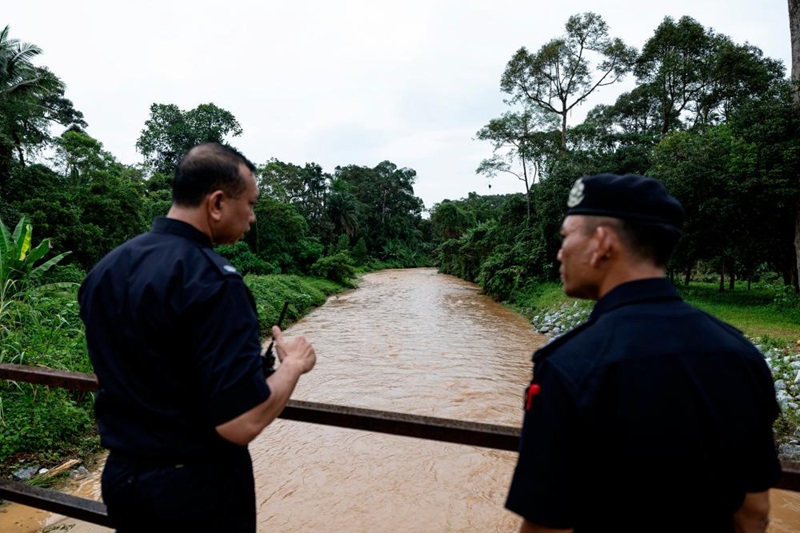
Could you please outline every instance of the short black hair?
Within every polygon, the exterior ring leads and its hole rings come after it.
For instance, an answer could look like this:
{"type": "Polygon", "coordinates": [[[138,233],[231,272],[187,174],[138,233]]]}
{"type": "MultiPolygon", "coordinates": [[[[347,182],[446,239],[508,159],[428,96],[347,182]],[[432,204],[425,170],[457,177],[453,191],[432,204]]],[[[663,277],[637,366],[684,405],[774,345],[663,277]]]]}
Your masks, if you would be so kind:
{"type": "Polygon", "coordinates": [[[251,172],[255,172],[256,168],[254,164],[234,148],[217,143],[203,143],[192,148],[182,157],[178,165],[172,187],[172,200],[175,205],[194,207],[199,206],[206,195],[216,190],[222,190],[226,195],[235,198],[242,194],[245,190],[247,185],[240,174],[240,166],[245,165],[251,172]]]}
{"type": "Polygon", "coordinates": [[[618,219],[617,232],[624,244],[631,252],[644,259],[650,260],[659,267],[665,268],[681,237],[681,232],[673,226],[665,224],[649,223],[624,219],[618,219]]]}

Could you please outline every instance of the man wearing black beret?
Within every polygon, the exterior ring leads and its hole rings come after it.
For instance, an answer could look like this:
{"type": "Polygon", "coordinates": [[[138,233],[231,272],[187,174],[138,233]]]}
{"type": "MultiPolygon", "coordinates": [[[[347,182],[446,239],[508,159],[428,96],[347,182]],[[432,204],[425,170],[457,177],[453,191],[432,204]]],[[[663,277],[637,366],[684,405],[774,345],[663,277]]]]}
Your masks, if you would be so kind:
{"type": "Polygon", "coordinates": [[[577,179],[570,193],[558,257],[564,290],[569,297],[597,300],[589,320],[534,353],[534,375],[524,397],[525,410],[519,456],[505,507],[523,517],[521,532],[573,531],[578,532],[765,532],[769,514],[769,488],[777,483],[781,472],[771,425],[779,414],[772,376],[762,354],[735,328],[685,303],[665,276],[666,264],[681,235],[684,214],[681,204],[655,179],[639,176],[605,174],[577,179]]]}

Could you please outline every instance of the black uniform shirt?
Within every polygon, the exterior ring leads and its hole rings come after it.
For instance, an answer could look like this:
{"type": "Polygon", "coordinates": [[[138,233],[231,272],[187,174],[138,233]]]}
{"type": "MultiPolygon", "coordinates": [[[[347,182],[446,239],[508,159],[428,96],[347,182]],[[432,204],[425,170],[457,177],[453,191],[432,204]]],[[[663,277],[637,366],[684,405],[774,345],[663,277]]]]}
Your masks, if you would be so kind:
{"type": "Polygon", "coordinates": [[[149,232],[136,237],[109,253],[86,277],[79,292],[81,315],[85,323],[89,354],[99,382],[95,408],[102,444],[108,449],[136,457],[170,461],[209,460],[242,450],[218,435],[214,427],[236,417],[269,398],[270,391],[263,377],[257,315],[254,301],[240,274],[211,248],[210,238],[190,225],[173,219],[157,218],[149,232]]]}
{"type": "Polygon", "coordinates": [[[732,514],[741,505],[745,492],[762,492],[777,483],[780,471],[771,425],[779,413],[772,376],[762,354],[734,328],[684,303],[667,279],[650,279],[623,284],[599,299],[588,321],[534,353],[534,376],[528,389],[519,458],[505,507],[535,523],[556,528],[574,527],[576,531],[733,531],[732,514]]]}

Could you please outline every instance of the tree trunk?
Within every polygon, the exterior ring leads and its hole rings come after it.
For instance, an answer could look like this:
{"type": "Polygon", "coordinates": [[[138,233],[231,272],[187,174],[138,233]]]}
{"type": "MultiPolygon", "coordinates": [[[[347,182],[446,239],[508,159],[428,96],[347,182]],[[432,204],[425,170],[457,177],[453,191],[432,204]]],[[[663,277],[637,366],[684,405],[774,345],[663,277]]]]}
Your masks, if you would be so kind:
{"type": "Polygon", "coordinates": [[[792,265],[790,272],[790,277],[791,283],[795,290],[795,293],[800,293],[800,265],[792,265]]]}
{"type": "MultiPolygon", "coordinates": [[[[528,176],[527,165],[526,159],[523,155],[521,158],[522,163],[523,177],[526,193],[526,227],[530,227],[531,217],[531,201],[530,188],[528,176]]],[[[535,177],[533,181],[535,184],[535,177]]]]}
{"type": "Polygon", "coordinates": [[[794,279],[795,292],[800,292],[800,285],[797,279],[800,274],[800,200],[798,200],[798,204],[797,208],[795,224],[795,240],[794,240],[796,256],[796,267],[794,279]]]}
{"type": "MultiPolygon", "coordinates": [[[[792,63],[791,70],[791,78],[794,83],[793,97],[796,110],[800,114],[800,0],[788,0],[790,34],[792,63]]],[[[797,271],[800,275],[800,201],[798,201],[795,226],[795,248],[797,271]]],[[[795,284],[796,291],[800,285],[795,284]]]]}
{"type": "Polygon", "coordinates": [[[794,101],[796,106],[800,107],[800,0],[788,0],[791,49],[791,79],[795,82],[794,101]]]}
{"type": "Polygon", "coordinates": [[[719,276],[719,292],[721,293],[725,292],[725,273],[724,262],[721,262],[719,276]]]}

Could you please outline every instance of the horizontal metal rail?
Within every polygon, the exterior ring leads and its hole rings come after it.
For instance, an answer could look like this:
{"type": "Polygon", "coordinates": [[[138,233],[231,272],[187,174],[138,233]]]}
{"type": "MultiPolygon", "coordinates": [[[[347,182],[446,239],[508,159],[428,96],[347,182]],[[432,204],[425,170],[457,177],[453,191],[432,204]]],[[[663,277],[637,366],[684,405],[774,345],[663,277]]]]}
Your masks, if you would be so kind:
{"type": "Polygon", "coordinates": [[[111,528],[112,524],[108,517],[106,507],[103,503],[67,494],[54,490],[33,486],[22,482],[0,479],[0,498],[50,512],[67,516],[91,523],[111,528]]]}
{"type": "MultiPolygon", "coordinates": [[[[512,451],[517,451],[520,428],[423,416],[360,408],[294,400],[290,401],[279,416],[283,419],[412,437],[512,451]]],[[[5,379],[91,392],[97,389],[96,375],[9,364],[0,364],[0,379],[5,379]]]]}
{"type": "MultiPolygon", "coordinates": [[[[412,437],[517,452],[521,428],[516,427],[463,421],[295,400],[290,400],[279,417],[284,419],[394,435],[412,437]]],[[[53,490],[34,487],[24,483],[8,480],[0,480],[0,498],[101,525],[111,527],[105,507],[102,503],[61,493],[53,490]]],[[[97,389],[96,375],[11,364],[0,364],[0,379],[11,380],[84,391],[93,391],[97,389]]],[[[800,464],[784,462],[782,477],[776,488],[800,492],[800,464]]]]}
{"type": "Polygon", "coordinates": [[[520,429],[516,427],[489,424],[398,413],[344,406],[294,400],[290,400],[279,417],[284,419],[382,433],[511,451],[518,451],[520,429]]]}

